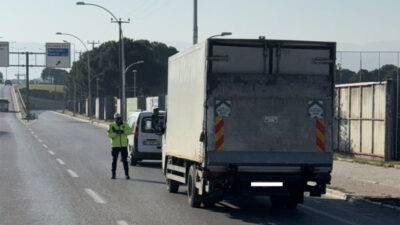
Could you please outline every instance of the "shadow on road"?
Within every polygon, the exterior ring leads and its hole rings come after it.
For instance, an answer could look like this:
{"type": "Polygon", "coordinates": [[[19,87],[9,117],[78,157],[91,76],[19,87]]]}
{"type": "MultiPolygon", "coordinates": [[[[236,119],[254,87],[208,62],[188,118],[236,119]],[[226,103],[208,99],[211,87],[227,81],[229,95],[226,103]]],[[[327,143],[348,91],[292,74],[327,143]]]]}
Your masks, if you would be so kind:
{"type": "Polygon", "coordinates": [[[137,179],[133,178],[135,179],[131,179],[128,181],[139,182],[149,183],[160,184],[165,184],[165,182],[151,180],[137,179]]]}
{"type": "Polygon", "coordinates": [[[138,162],[138,166],[139,165],[142,167],[152,168],[156,168],[161,169],[162,165],[161,166],[161,162],[145,162],[141,161],[143,162],[138,162]]]}

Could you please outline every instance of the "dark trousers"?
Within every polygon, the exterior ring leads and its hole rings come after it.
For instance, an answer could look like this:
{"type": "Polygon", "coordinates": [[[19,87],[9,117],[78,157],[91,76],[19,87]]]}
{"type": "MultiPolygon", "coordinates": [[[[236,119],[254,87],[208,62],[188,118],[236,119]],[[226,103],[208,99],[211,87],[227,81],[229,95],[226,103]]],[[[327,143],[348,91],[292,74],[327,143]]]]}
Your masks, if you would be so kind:
{"type": "Polygon", "coordinates": [[[128,154],[127,147],[119,147],[121,148],[115,147],[117,148],[112,148],[112,149],[111,153],[113,158],[112,163],[112,172],[114,175],[116,171],[118,156],[120,152],[121,154],[121,161],[122,161],[126,177],[127,176],[129,175],[129,168],[128,164],[127,159],[128,154]]]}

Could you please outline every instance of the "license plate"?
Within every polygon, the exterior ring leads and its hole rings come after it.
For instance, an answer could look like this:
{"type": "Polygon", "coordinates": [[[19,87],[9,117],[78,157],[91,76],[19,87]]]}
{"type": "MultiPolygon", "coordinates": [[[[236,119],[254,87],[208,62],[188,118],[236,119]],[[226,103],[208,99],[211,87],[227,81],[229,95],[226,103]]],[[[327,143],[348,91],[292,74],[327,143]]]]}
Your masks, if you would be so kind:
{"type": "Polygon", "coordinates": [[[159,145],[160,144],[159,141],[155,140],[146,140],[142,143],[145,145],[159,145]]]}

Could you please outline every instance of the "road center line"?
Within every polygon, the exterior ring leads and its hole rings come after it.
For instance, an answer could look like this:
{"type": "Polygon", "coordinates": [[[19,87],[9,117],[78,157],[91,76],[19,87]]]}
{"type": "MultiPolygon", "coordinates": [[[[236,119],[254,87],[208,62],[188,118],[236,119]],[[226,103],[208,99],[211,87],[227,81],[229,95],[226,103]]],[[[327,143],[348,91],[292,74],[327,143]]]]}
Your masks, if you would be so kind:
{"type": "Polygon", "coordinates": [[[62,160],[58,158],[56,160],[59,164],[64,165],[65,165],[65,162],[62,160]]]}
{"type": "Polygon", "coordinates": [[[40,139],[38,139],[38,142],[42,143],[43,141],[40,139]]]}
{"type": "Polygon", "coordinates": [[[92,189],[86,188],[85,191],[89,196],[93,198],[94,201],[100,204],[104,204],[106,203],[105,200],[104,201],[102,197],[101,197],[94,191],[92,189]]]}
{"type": "Polygon", "coordinates": [[[322,215],[345,224],[354,225],[360,225],[358,224],[345,219],[341,218],[341,217],[330,214],[317,209],[311,208],[313,207],[306,206],[303,204],[304,205],[299,205],[299,207],[303,208],[309,211],[322,215]]]}
{"type": "Polygon", "coordinates": [[[117,223],[119,225],[128,225],[128,223],[126,221],[122,220],[118,220],[117,223]]]}
{"type": "Polygon", "coordinates": [[[52,155],[56,155],[55,154],[53,151],[49,150],[48,153],[52,155]]]}
{"type": "Polygon", "coordinates": [[[43,147],[47,149],[49,147],[47,145],[43,144],[42,145],[43,147]]]}
{"type": "Polygon", "coordinates": [[[74,178],[78,178],[80,176],[72,170],[71,169],[67,169],[67,171],[70,175],[70,176],[74,178]]]}
{"type": "Polygon", "coordinates": [[[34,135],[35,138],[40,138],[36,135],[34,135]]]}

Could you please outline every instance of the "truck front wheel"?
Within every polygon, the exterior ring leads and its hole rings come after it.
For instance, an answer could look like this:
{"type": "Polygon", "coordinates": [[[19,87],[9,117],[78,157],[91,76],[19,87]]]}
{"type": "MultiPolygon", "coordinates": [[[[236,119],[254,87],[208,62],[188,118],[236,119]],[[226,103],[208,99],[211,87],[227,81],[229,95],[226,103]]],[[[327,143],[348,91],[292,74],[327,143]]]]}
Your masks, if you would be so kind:
{"type": "Polygon", "coordinates": [[[199,207],[201,203],[201,199],[197,192],[196,185],[197,174],[196,170],[193,165],[190,168],[188,176],[188,192],[187,190],[188,198],[188,202],[191,207],[199,208],[197,207],[199,207]]]}

